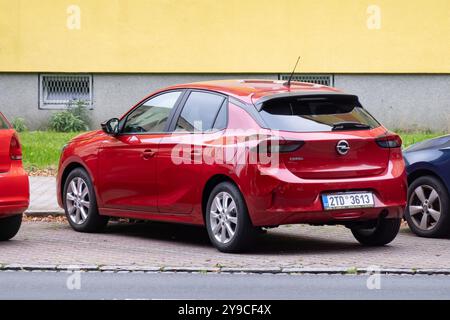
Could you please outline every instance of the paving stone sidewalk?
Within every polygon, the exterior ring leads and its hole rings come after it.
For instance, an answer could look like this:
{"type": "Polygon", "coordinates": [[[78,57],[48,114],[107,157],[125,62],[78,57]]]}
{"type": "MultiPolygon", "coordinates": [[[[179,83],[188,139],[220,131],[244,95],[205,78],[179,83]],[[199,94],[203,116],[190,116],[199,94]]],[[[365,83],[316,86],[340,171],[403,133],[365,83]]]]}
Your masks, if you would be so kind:
{"type": "Polygon", "coordinates": [[[63,210],[58,206],[56,198],[56,177],[39,177],[29,177],[30,185],[30,205],[27,214],[63,214],[63,210]]]}
{"type": "MultiPolygon", "coordinates": [[[[310,267],[314,270],[365,268],[374,265],[393,270],[397,268],[411,270],[450,269],[450,239],[427,239],[416,237],[405,226],[392,245],[379,248],[368,248],[360,246],[354,239],[349,230],[340,226],[311,227],[302,225],[286,226],[271,230],[260,238],[256,247],[251,253],[241,254],[223,254],[214,249],[210,244],[206,231],[202,228],[179,225],[158,223],[124,224],[113,222],[103,234],[86,234],[73,232],[67,223],[49,222],[24,222],[18,235],[11,241],[0,244],[0,267],[15,264],[44,267],[75,265],[92,266],[93,269],[105,268],[116,269],[123,265],[125,269],[177,269],[184,268],[188,270],[211,269],[251,271],[253,269],[272,271],[277,270],[306,270],[310,267]]],[[[40,214],[63,213],[56,203],[56,186],[54,177],[30,177],[31,204],[27,214],[40,214]]]]}
{"type": "Polygon", "coordinates": [[[89,265],[98,268],[125,266],[129,269],[163,268],[167,271],[173,268],[181,268],[199,270],[216,269],[250,271],[255,268],[270,271],[282,269],[313,268],[317,270],[341,268],[345,271],[354,268],[365,268],[374,265],[387,269],[401,268],[410,270],[425,269],[450,269],[450,239],[427,239],[416,237],[405,227],[391,245],[385,247],[369,248],[361,246],[356,242],[348,229],[338,226],[315,227],[302,225],[285,226],[271,230],[266,234],[262,234],[253,251],[245,254],[224,254],[219,252],[210,245],[208,237],[203,228],[173,224],[151,223],[126,224],[114,222],[110,224],[104,233],[94,234],[79,233],[72,231],[66,222],[24,222],[19,234],[11,241],[0,243],[0,266],[15,264],[41,266],[89,265]]]}

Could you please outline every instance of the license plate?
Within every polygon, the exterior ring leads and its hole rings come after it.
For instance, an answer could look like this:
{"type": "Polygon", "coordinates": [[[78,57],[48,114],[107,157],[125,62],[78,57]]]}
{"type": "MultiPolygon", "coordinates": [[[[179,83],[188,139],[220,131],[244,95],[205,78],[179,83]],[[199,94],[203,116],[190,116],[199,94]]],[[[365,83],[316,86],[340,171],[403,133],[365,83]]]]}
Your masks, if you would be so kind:
{"type": "Polygon", "coordinates": [[[372,192],[353,192],[350,193],[326,194],[322,195],[322,200],[325,210],[349,209],[350,208],[361,208],[374,207],[374,198],[372,192]]]}

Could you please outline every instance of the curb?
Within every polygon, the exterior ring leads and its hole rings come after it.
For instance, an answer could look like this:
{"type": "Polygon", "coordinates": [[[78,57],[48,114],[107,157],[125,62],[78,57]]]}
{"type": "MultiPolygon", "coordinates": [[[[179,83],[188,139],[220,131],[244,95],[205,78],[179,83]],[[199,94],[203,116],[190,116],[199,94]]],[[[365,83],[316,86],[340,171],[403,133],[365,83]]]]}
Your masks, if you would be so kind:
{"type": "Polygon", "coordinates": [[[426,275],[450,275],[450,268],[422,269],[398,268],[381,268],[376,270],[365,268],[347,268],[343,267],[327,268],[311,268],[307,267],[293,268],[275,268],[256,268],[244,267],[240,268],[236,267],[231,268],[225,267],[170,267],[148,266],[140,266],[132,265],[128,266],[110,265],[51,265],[4,264],[6,265],[0,265],[0,271],[44,271],[67,272],[79,271],[86,272],[139,272],[162,273],[175,273],[179,272],[186,273],[205,273],[244,274],[290,274],[294,275],[321,274],[354,275],[371,274],[376,271],[381,274],[426,275]]]}
{"type": "Polygon", "coordinates": [[[24,212],[25,215],[30,216],[38,217],[55,216],[61,216],[65,214],[64,211],[60,210],[28,210],[24,212]]]}

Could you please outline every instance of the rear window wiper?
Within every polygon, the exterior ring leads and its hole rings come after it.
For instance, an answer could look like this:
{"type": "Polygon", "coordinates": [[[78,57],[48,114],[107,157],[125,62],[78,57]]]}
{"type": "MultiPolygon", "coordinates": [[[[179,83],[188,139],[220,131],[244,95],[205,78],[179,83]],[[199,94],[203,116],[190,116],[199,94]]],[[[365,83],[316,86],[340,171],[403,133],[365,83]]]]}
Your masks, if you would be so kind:
{"type": "Polygon", "coordinates": [[[370,127],[369,125],[357,122],[341,122],[333,124],[332,131],[349,130],[364,130],[371,129],[371,125],[370,127]]]}

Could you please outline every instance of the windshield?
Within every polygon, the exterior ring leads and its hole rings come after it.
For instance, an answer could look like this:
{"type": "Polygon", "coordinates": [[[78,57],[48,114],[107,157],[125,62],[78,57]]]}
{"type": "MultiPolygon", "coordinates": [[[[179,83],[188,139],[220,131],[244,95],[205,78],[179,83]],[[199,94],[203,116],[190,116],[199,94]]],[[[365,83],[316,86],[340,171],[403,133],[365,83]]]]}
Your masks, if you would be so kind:
{"type": "Polygon", "coordinates": [[[260,113],[262,117],[271,129],[277,130],[301,132],[315,132],[326,131],[349,130],[366,130],[376,128],[380,125],[360,104],[355,96],[344,96],[319,96],[315,97],[303,96],[273,99],[265,102],[262,107],[260,113]]]}

